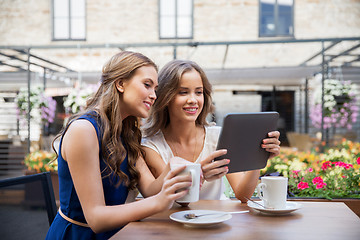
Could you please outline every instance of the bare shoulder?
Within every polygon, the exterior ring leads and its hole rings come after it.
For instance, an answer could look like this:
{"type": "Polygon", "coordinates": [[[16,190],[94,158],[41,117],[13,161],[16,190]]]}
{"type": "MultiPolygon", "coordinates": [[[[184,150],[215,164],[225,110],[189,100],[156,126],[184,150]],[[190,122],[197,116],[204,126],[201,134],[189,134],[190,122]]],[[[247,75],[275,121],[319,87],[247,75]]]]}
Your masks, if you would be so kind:
{"type": "Polygon", "coordinates": [[[82,130],[80,129],[86,130],[93,129],[95,130],[93,126],[90,121],[83,119],[79,119],[74,121],[70,124],[69,129],[69,131],[72,127],[74,129],[78,129],[82,130]]]}
{"type": "Polygon", "coordinates": [[[74,150],[78,151],[87,152],[98,151],[98,141],[96,131],[93,125],[89,121],[80,119],[82,120],[77,120],[71,123],[69,127],[64,136],[62,146],[62,154],[65,159],[68,152],[74,150]]]}
{"type": "Polygon", "coordinates": [[[94,127],[89,121],[82,119],[78,120],[77,120],[71,123],[67,131],[66,130],[65,138],[66,136],[67,135],[73,137],[78,137],[85,138],[82,140],[86,141],[88,139],[86,138],[96,137],[97,139],[96,131],[94,127]]]}

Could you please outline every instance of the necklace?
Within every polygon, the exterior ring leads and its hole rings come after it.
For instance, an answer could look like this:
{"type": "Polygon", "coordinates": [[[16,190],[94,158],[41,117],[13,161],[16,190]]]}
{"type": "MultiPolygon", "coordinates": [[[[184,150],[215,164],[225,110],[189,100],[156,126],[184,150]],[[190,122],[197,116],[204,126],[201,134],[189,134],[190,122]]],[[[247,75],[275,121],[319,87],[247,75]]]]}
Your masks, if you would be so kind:
{"type": "MultiPolygon", "coordinates": [[[[195,145],[194,149],[192,162],[195,162],[196,159],[195,159],[197,147],[197,131],[195,127],[195,145]]],[[[178,154],[174,143],[176,142],[174,140],[171,136],[171,142],[173,143],[169,144],[172,146],[170,146],[172,150],[173,149],[175,153],[174,157],[175,156],[179,156],[178,154]]]]}

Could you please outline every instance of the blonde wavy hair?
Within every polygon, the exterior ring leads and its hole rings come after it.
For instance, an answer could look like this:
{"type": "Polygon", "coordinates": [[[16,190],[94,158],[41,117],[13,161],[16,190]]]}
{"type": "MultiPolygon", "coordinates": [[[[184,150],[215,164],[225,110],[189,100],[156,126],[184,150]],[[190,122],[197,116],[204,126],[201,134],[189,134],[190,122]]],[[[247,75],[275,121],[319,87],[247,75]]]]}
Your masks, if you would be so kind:
{"type": "Polygon", "coordinates": [[[196,125],[208,125],[206,118],[208,114],[214,112],[214,107],[211,95],[212,91],[212,87],[205,73],[199,65],[194,62],[186,60],[173,60],[168,63],[160,70],[158,79],[157,98],[152,108],[149,116],[143,127],[143,132],[146,137],[152,136],[162,129],[166,128],[170,121],[168,107],[169,103],[173,100],[178,92],[182,75],[187,72],[194,70],[199,73],[203,84],[204,104],[203,108],[196,121],[196,125]]]}
{"type": "MultiPolygon", "coordinates": [[[[101,145],[101,152],[107,167],[102,173],[102,177],[108,177],[113,172],[119,176],[120,180],[116,185],[118,186],[122,182],[131,189],[135,188],[139,180],[140,175],[135,166],[136,161],[140,155],[144,153],[141,148],[140,141],[141,143],[140,119],[134,116],[130,116],[121,121],[121,110],[119,106],[121,101],[121,95],[115,86],[116,82],[121,81],[125,82],[131,79],[138,68],[145,66],[153,66],[157,72],[157,67],[154,62],[142,54],[128,51],[123,51],[114,55],[104,66],[102,70],[101,84],[94,96],[87,101],[87,105],[84,111],[72,116],[69,120],[69,122],[77,119],[85,113],[94,111],[99,115],[101,123],[100,125],[102,134],[101,145]],[[119,168],[126,157],[126,153],[128,153],[128,163],[130,178],[119,168]]],[[[56,137],[53,142],[53,150],[55,140],[66,132],[66,127],[56,137]]]]}

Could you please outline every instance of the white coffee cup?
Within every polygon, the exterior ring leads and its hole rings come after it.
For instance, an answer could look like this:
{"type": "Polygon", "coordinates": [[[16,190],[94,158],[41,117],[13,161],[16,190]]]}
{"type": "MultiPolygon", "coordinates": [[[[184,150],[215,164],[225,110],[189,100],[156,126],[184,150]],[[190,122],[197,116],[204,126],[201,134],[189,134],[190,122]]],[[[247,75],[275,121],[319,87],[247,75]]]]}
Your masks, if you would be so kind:
{"type": "Polygon", "coordinates": [[[183,197],[180,198],[176,200],[176,202],[183,203],[195,202],[199,200],[200,184],[200,182],[201,164],[196,163],[194,163],[189,164],[171,164],[171,169],[174,169],[184,165],[186,165],[186,168],[181,172],[177,175],[191,175],[192,179],[192,185],[188,188],[189,190],[187,194],[183,197]]]}
{"type": "Polygon", "coordinates": [[[257,187],[257,192],[258,196],[263,202],[264,206],[268,208],[281,209],[286,209],[287,191],[288,182],[288,178],[279,176],[266,176],[261,178],[261,182],[257,187]]]}

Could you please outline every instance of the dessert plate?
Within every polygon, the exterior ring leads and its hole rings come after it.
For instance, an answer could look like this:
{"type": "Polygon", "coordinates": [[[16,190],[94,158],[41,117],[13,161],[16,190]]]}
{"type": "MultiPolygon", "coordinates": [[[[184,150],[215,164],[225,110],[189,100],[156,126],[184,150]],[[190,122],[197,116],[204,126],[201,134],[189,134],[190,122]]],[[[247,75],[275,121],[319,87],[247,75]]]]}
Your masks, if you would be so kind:
{"type": "MultiPolygon", "coordinates": [[[[250,201],[248,201],[247,204],[250,208],[254,209],[263,213],[274,215],[281,215],[288,214],[301,208],[302,206],[301,204],[294,202],[286,202],[286,208],[284,209],[267,209],[254,203],[250,201]]],[[[263,202],[261,201],[258,202],[263,205],[263,202]]]]}
{"type": "Polygon", "coordinates": [[[184,211],[176,212],[170,215],[170,219],[177,222],[184,224],[185,226],[192,227],[207,227],[215,225],[223,222],[232,218],[232,214],[221,211],[203,210],[186,210],[188,211],[184,211]],[[193,219],[189,219],[185,218],[185,214],[189,214],[187,213],[193,213],[196,215],[208,214],[210,215],[202,216],[193,219]]]}

